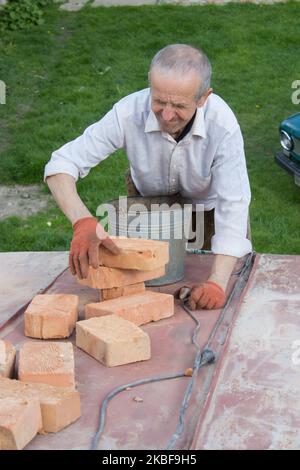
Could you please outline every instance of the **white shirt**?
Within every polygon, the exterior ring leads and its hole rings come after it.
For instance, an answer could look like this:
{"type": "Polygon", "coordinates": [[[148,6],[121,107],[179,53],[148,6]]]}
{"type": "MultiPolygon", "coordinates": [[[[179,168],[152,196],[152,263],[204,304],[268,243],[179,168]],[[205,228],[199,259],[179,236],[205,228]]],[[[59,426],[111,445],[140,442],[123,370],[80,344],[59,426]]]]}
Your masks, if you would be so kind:
{"type": "Polygon", "coordinates": [[[85,177],[91,169],[118,149],[123,148],[126,152],[131,168],[132,178],[138,190],[143,196],[162,195],[179,193],[195,202],[204,204],[205,210],[215,209],[215,234],[212,239],[212,253],[240,257],[252,251],[251,243],[246,237],[247,229],[248,209],[251,195],[246,166],[242,134],[237,121],[231,109],[218,95],[211,94],[203,107],[197,108],[196,116],[191,129],[185,137],[177,143],[169,134],[160,131],[159,124],[151,109],[150,88],[125,96],[101,120],[88,127],[82,135],[53,152],[52,156],[45,168],[45,177],[59,173],[68,173],[76,179],[85,177]]]}

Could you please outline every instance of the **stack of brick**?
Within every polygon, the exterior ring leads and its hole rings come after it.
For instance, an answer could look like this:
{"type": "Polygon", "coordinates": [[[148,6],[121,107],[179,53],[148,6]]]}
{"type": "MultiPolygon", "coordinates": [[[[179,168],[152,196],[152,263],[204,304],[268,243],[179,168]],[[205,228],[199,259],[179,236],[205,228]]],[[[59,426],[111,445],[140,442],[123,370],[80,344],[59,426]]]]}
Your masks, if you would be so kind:
{"type": "MultiPolygon", "coordinates": [[[[0,377],[0,449],[23,449],[37,433],[52,432],[57,432],[76,420],[80,417],[80,395],[75,389],[74,364],[73,346],[70,342],[28,341],[23,344],[19,352],[18,375],[19,380],[13,380],[9,378],[0,377]]],[[[4,345],[7,351],[15,351],[13,346],[7,341],[2,341],[0,344],[4,345]]],[[[8,360],[9,355],[5,354],[6,361],[2,369],[7,372],[10,367],[8,360]]],[[[5,377],[11,377],[12,374],[5,373],[5,377]]]]}
{"type": "Polygon", "coordinates": [[[49,432],[56,433],[76,420],[80,417],[80,399],[78,391],[42,384],[28,383],[0,377],[0,450],[18,450],[22,449],[39,433],[43,434],[49,432]]]}
{"type": "Polygon", "coordinates": [[[87,279],[78,281],[82,284],[95,288],[101,289],[100,302],[89,304],[85,307],[85,321],[78,322],[76,326],[76,345],[108,367],[121,365],[143,360],[150,359],[150,337],[138,327],[154,320],[155,321],[174,315],[174,301],[173,296],[149,291],[145,291],[144,281],[157,278],[165,274],[165,265],[169,261],[168,242],[140,239],[132,239],[117,237],[112,237],[121,252],[115,256],[101,245],[100,250],[101,266],[97,269],[90,268],[87,279]]]}
{"type": "Polygon", "coordinates": [[[100,300],[106,300],[135,293],[141,292],[145,290],[144,282],[150,280],[158,278],[165,274],[165,267],[169,260],[169,244],[166,242],[152,240],[121,237],[111,237],[120,250],[119,255],[114,255],[103,246],[100,246],[99,251],[100,265],[98,269],[90,268],[87,279],[78,280],[81,284],[101,290],[101,296],[100,300]]]}
{"type": "Polygon", "coordinates": [[[73,346],[70,342],[45,341],[47,339],[62,339],[70,336],[74,329],[78,316],[78,296],[74,295],[59,294],[57,295],[39,295],[35,296],[25,311],[24,320],[25,335],[34,338],[43,339],[44,341],[28,341],[22,345],[19,352],[18,371],[18,380],[12,380],[16,352],[12,344],[8,341],[0,341],[0,449],[23,449],[37,433],[57,432],[76,420],[80,417],[80,395],[75,389],[74,359],[73,346]]]}
{"type": "Polygon", "coordinates": [[[88,278],[78,282],[101,290],[101,302],[87,305],[85,311],[85,320],[78,322],[78,296],[62,294],[54,295],[37,295],[27,308],[24,318],[25,335],[42,341],[26,341],[19,350],[18,379],[12,381],[16,351],[9,341],[0,341],[0,449],[23,449],[37,433],[57,432],[80,417],[80,397],[75,388],[73,345],[69,342],[46,341],[44,340],[68,338],[72,333],[76,324],[76,345],[106,366],[111,367],[151,359],[150,337],[139,326],[171,316],[174,312],[173,296],[165,294],[145,291],[145,281],[160,277],[165,274],[165,266],[169,259],[168,243],[149,240],[112,237],[120,250],[119,255],[113,255],[101,245],[100,250],[101,264],[98,269],[90,268],[88,278]]]}

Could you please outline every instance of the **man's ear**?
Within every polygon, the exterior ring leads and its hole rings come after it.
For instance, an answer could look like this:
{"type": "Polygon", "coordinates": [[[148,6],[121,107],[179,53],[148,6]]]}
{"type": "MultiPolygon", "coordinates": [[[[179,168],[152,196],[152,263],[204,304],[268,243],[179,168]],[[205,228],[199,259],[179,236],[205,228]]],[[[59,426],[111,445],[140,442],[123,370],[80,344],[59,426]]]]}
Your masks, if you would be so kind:
{"type": "Polygon", "coordinates": [[[212,88],[209,88],[200,98],[197,102],[197,107],[202,107],[205,103],[210,94],[214,91],[213,90],[212,88]]]}

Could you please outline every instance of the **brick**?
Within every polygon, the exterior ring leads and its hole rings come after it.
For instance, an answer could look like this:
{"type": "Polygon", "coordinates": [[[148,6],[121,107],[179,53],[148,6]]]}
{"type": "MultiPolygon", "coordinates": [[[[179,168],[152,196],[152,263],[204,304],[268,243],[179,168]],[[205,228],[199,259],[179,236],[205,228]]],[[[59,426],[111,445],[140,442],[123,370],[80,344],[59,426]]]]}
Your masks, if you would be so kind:
{"type": "Polygon", "coordinates": [[[103,316],[105,317],[93,318],[77,322],[76,327],[76,345],[103,364],[108,367],[116,366],[139,361],[150,359],[151,355],[150,348],[150,339],[148,335],[138,327],[132,323],[127,321],[120,317],[115,315],[103,316]]]}
{"type": "Polygon", "coordinates": [[[85,317],[86,319],[108,315],[117,315],[139,326],[150,322],[155,321],[172,316],[174,313],[174,299],[173,295],[149,291],[146,292],[127,296],[101,302],[87,304],[85,307],[85,317]]]}
{"type": "Polygon", "coordinates": [[[0,398],[0,450],[21,450],[33,439],[41,428],[42,425],[40,403],[37,398],[0,398]]]}
{"type": "Polygon", "coordinates": [[[99,254],[100,264],[107,267],[142,270],[151,270],[163,266],[169,262],[169,243],[155,240],[136,238],[117,237],[111,236],[112,239],[121,251],[117,256],[113,254],[102,245],[99,248],[99,254]]]}
{"type": "Polygon", "coordinates": [[[35,296],[27,308],[24,317],[25,335],[30,337],[44,339],[65,338],[70,336],[75,328],[75,324],[78,318],[78,309],[79,299],[77,295],[63,294],[45,294],[35,296]]]}
{"type": "Polygon", "coordinates": [[[0,377],[12,378],[14,374],[14,368],[16,355],[16,351],[15,348],[10,341],[4,340],[0,340],[0,377]]]}
{"type": "Polygon", "coordinates": [[[93,288],[104,289],[109,289],[117,287],[121,287],[138,283],[153,279],[159,278],[165,274],[165,266],[162,266],[153,270],[146,271],[118,269],[116,268],[100,267],[96,269],[90,267],[87,278],[81,280],[77,278],[77,280],[80,284],[88,286],[93,288]]]}
{"type": "Polygon", "coordinates": [[[38,398],[41,406],[42,420],[42,428],[41,432],[49,432],[56,433],[78,419],[81,413],[80,408],[80,396],[77,390],[70,390],[45,384],[22,382],[18,380],[13,380],[0,378],[0,399],[5,397],[24,398],[38,398]]]}
{"type": "Polygon", "coordinates": [[[44,383],[60,387],[75,388],[74,369],[74,356],[72,343],[68,342],[34,342],[29,341],[24,344],[20,350],[19,359],[19,367],[18,374],[19,380],[34,383],[44,383]]]}
{"type": "Polygon", "coordinates": [[[144,292],[145,290],[145,286],[144,281],[140,283],[134,284],[126,286],[113,288],[111,289],[102,289],[100,292],[100,301],[103,301],[112,299],[128,295],[136,294],[137,293],[144,292]]]}

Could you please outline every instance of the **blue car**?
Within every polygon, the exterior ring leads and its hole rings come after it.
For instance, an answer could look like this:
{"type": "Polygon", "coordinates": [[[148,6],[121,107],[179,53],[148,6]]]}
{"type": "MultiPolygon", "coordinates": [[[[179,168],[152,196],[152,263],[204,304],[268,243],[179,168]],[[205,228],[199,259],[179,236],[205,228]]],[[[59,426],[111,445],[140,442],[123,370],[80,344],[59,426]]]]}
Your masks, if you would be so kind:
{"type": "Polygon", "coordinates": [[[288,172],[294,175],[295,184],[300,186],[300,113],[296,113],[298,114],[293,115],[282,121],[279,127],[280,139],[282,150],[277,153],[275,157],[275,161],[288,172]]]}

